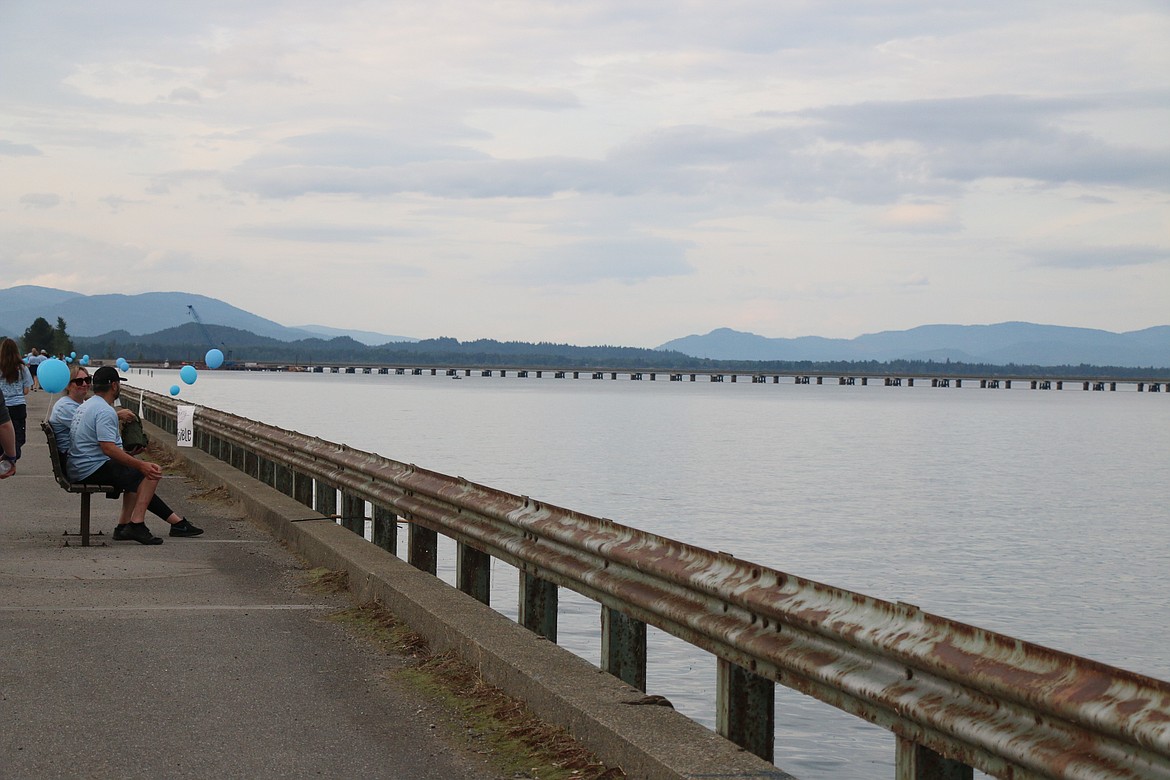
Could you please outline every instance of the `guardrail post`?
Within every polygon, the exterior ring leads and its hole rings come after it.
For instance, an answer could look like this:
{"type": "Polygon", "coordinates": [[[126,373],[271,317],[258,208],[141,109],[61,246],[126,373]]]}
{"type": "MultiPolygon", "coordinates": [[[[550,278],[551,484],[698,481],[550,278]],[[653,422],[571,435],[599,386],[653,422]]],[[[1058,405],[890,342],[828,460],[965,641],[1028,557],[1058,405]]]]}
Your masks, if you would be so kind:
{"type": "Polygon", "coordinates": [[[470,595],[485,605],[490,604],[490,580],[491,556],[462,542],[457,542],[456,586],[459,590],[470,595]]]}
{"type": "Polygon", "coordinates": [[[299,502],[310,508],[314,506],[313,496],[314,482],[313,477],[292,470],[286,467],[277,467],[288,472],[288,488],[281,491],[289,495],[299,502]]]}
{"type": "Polygon", "coordinates": [[[895,776],[896,780],[973,780],[973,769],[965,764],[946,758],[924,746],[904,737],[897,736],[895,776]]]}
{"type": "Polygon", "coordinates": [[[722,736],[767,761],[774,761],[774,715],[775,683],[727,660],[719,658],[717,672],[716,731],[722,736]]]}
{"type": "Polygon", "coordinates": [[[326,516],[337,515],[337,492],[336,487],[327,484],[320,480],[316,480],[316,485],[314,505],[314,509],[319,513],[326,516]]]}
{"type": "Polygon", "coordinates": [[[279,463],[275,463],[273,469],[273,480],[272,484],[275,489],[284,494],[290,496],[294,496],[294,480],[296,476],[291,468],[285,465],[279,463]]]}
{"type": "Polygon", "coordinates": [[[262,456],[257,456],[257,479],[264,484],[270,486],[274,485],[275,478],[274,463],[269,459],[262,456]]]}
{"type": "Polygon", "coordinates": [[[345,528],[364,538],[365,534],[365,500],[346,491],[342,491],[341,522],[345,528]]]}
{"type": "Polygon", "coordinates": [[[526,628],[554,643],[557,641],[558,594],[556,584],[542,579],[522,570],[520,576],[519,610],[518,622],[526,628]]]}
{"type": "Polygon", "coordinates": [[[373,519],[372,540],[374,544],[392,554],[397,556],[397,516],[394,511],[378,505],[373,506],[373,519]]]}
{"type": "Polygon", "coordinates": [[[248,476],[254,479],[259,479],[260,466],[259,457],[255,451],[247,447],[244,451],[244,473],[248,476]]]}
{"type": "Polygon", "coordinates": [[[601,669],[641,691],[646,692],[647,658],[647,631],[645,622],[627,616],[618,610],[602,605],[601,610],[601,669]]]}
{"type": "Polygon", "coordinates": [[[408,562],[416,568],[427,572],[433,575],[437,573],[437,532],[415,523],[411,522],[408,529],[408,562]]]}

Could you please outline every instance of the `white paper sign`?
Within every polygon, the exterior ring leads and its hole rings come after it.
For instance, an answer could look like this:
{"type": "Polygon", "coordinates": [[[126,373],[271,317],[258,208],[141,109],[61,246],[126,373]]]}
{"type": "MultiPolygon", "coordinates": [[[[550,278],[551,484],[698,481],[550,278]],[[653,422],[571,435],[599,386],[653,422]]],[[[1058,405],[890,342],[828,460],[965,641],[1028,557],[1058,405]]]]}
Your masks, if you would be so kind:
{"type": "Polygon", "coordinates": [[[196,407],[188,405],[180,405],[176,407],[177,411],[177,446],[184,447],[190,447],[194,446],[194,424],[193,420],[196,407]]]}

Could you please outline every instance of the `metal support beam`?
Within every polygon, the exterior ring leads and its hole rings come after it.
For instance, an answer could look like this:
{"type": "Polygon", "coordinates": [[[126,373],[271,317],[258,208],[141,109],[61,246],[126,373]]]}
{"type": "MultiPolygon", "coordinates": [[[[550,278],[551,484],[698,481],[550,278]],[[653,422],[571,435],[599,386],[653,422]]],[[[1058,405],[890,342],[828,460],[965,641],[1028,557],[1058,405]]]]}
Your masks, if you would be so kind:
{"type": "Polygon", "coordinates": [[[294,496],[294,471],[289,467],[278,463],[274,465],[273,487],[280,492],[289,496],[294,496]]]}
{"type": "Polygon", "coordinates": [[[716,731],[721,735],[748,751],[768,761],[774,761],[774,717],[775,683],[726,660],[719,658],[717,672],[716,731]]]}
{"type": "Polygon", "coordinates": [[[86,547],[90,547],[91,523],[91,494],[85,491],[81,496],[80,526],[81,546],[86,547]]]}
{"type": "Polygon", "coordinates": [[[308,507],[314,506],[313,497],[313,478],[300,473],[294,472],[292,478],[291,496],[297,501],[308,507]]]}
{"type": "Polygon", "coordinates": [[[245,449],[244,454],[243,470],[246,475],[254,479],[259,479],[259,459],[256,453],[250,449],[245,449]]]}
{"type": "Polygon", "coordinates": [[[534,576],[522,570],[520,576],[519,610],[518,622],[526,628],[555,643],[557,639],[558,595],[557,586],[553,583],[534,576]]]}
{"type": "Polygon", "coordinates": [[[630,617],[603,604],[601,610],[601,668],[635,688],[646,692],[647,660],[647,631],[645,622],[630,617]]]}
{"type": "Polygon", "coordinates": [[[397,556],[397,516],[394,511],[379,505],[374,505],[373,512],[373,525],[372,540],[374,544],[392,554],[397,556]]]}
{"type": "Polygon", "coordinates": [[[908,739],[898,736],[896,747],[896,759],[895,776],[896,780],[973,780],[973,769],[960,762],[945,758],[937,753],[908,739]]]}
{"type": "Polygon", "coordinates": [[[437,532],[415,523],[411,523],[408,529],[408,562],[416,568],[435,575],[437,571],[437,532]]]}
{"type": "Polygon", "coordinates": [[[489,555],[462,542],[457,542],[456,582],[457,588],[486,605],[490,603],[490,581],[491,559],[489,555]]]}
{"type": "Polygon", "coordinates": [[[314,504],[314,509],[321,514],[328,516],[337,514],[337,491],[335,486],[317,480],[316,484],[314,504]]]}
{"type": "Polygon", "coordinates": [[[292,475],[292,497],[306,506],[312,506],[312,477],[295,472],[292,475]]]}
{"type": "Polygon", "coordinates": [[[257,457],[257,478],[264,484],[274,488],[275,482],[274,462],[271,459],[263,457],[257,457]]]}
{"type": "Polygon", "coordinates": [[[365,534],[365,500],[343,489],[341,496],[342,500],[341,514],[342,518],[342,525],[356,534],[364,538],[365,534]]]}

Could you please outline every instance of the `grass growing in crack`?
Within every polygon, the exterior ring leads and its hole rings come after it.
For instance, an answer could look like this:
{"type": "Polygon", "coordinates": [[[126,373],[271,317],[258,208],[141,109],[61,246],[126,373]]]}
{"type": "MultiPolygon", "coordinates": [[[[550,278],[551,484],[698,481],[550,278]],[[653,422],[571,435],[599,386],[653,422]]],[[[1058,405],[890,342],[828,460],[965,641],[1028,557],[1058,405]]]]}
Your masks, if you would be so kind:
{"type": "Polygon", "coordinates": [[[428,657],[412,668],[401,671],[399,675],[440,699],[457,712],[469,732],[488,747],[502,769],[518,777],[539,778],[543,780],[569,780],[575,778],[594,780],[615,780],[626,776],[620,769],[605,766],[589,751],[584,748],[564,729],[545,723],[532,714],[524,704],[483,681],[476,671],[451,653],[428,657]]]}
{"type": "Polygon", "coordinates": [[[145,451],[140,455],[143,459],[157,463],[163,470],[164,474],[171,475],[184,473],[185,459],[177,454],[173,454],[166,448],[156,442],[152,441],[147,444],[145,451]]]}
{"type": "Polygon", "coordinates": [[[322,567],[317,567],[307,572],[307,579],[306,588],[312,592],[334,594],[348,592],[348,573],[344,571],[335,571],[322,567]]]}
{"type": "MultiPolygon", "coordinates": [[[[407,655],[416,661],[410,667],[391,672],[393,676],[406,681],[456,714],[468,738],[505,773],[513,777],[546,780],[615,780],[626,777],[620,769],[605,766],[563,729],[543,722],[531,713],[523,702],[508,696],[499,689],[484,682],[477,672],[452,653],[432,655],[425,640],[396,619],[390,612],[377,603],[369,603],[336,612],[329,618],[346,626],[353,634],[373,643],[385,652],[407,655]]],[[[329,570],[315,569],[309,573],[312,580],[335,585],[340,581],[329,570]]]]}

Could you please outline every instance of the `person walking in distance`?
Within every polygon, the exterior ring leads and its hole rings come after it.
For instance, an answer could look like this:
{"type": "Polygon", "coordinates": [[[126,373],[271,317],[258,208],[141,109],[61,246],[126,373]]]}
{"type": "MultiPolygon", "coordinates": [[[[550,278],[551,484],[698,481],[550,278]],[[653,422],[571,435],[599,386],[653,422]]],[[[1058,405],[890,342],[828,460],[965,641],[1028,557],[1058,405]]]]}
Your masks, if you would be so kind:
{"type": "MultiPolygon", "coordinates": [[[[133,540],[145,545],[161,544],[163,540],[153,535],[145,525],[145,514],[154,498],[162,472],[160,465],[135,458],[123,449],[117,413],[113,405],[120,395],[121,384],[124,380],[113,366],[103,366],[94,373],[92,379],[93,395],[76,409],[70,428],[70,442],[66,470],[70,481],[91,484],[112,485],[122,491],[122,510],[113,536],[114,540],[133,540]]],[[[187,537],[203,534],[201,529],[171,513],[177,520],[171,523],[170,536],[187,537]]]]}

